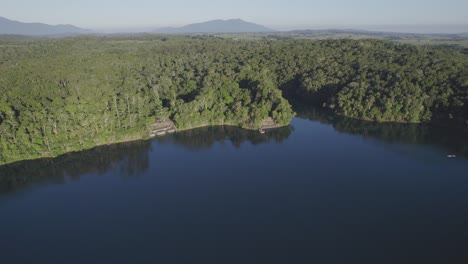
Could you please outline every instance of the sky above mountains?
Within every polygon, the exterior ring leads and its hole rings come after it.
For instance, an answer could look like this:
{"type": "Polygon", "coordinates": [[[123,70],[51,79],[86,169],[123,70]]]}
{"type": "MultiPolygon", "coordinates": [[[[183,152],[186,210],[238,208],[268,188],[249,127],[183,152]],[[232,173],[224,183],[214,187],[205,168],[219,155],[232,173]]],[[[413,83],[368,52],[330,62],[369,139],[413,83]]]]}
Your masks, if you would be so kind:
{"type": "Polygon", "coordinates": [[[1,0],[0,15],[11,19],[27,22],[41,22],[51,24],[72,24],[80,27],[92,29],[117,28],[135,28],[175,26],[216,19],[224,19],[239,18],[261,24],[278,29],[295,29],[328,27],[347,28],[386,27],[390,30],[394,27],[400,27],[400,31],[404,31],[404,25],[415,27],[428,28],[438,27],[440,31],[450,31],[455,27],[459,27],[454,31],[467,31],[468,19],[466,12],[468,8],[468,1],[464,0],[348,0],[288,0],[238,0],[234,1],[212,0],[164,0],[79,0],[1,0]]]}

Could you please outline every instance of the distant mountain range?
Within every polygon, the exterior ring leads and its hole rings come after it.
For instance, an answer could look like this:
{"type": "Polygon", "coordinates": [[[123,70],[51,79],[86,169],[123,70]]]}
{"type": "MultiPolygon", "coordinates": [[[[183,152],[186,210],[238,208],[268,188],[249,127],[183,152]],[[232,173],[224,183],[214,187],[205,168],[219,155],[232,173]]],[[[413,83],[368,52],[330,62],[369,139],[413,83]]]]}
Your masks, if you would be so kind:
{"type": "Polygon", "coordinates": [[[71,25],[51,25],[40,23],[26,23],[15,21],[0,17],[0,34],[24,35],[35,36],[58,35],[81,34],[89,33],[90,31],[71,25]]]}
{"type": "MultiPolygon", "coordinates": [[[[303,35],[317,37],[323,36],[347,34],[356,35],[367,37],[383,36],[397,39],[402,37],[429,36],[435,37],[468,38],[468,32],[453,34],[434,34],[386,32],[348,29],[307,30],[277,31],[264,26],[239,19],[231,19],[229,20],[214,20],[206,22],[191,24],[180,27],[169,27],[152,30],[141,30],[141,33],[145,32],[156,34],[198,34],[235,33],[272,33],[272,35],[303,35]]],[[[101,34],[99,33],[84,29],[71,25],[51,25],[40,23],[26,23],[15,21],[0,17],[0,33],[2,40],[9,37],[5,35],[38,36],[63,36],[85,34],[101,34]]],[[[138,32],[134,32],[126,34],[138,34],[138,32]]]]}
{"type": "Polygon", "coordinates": [[[249,22],[244,21],[240,19],[231,19],[229,20],[214,20],[206,22],[200,23],[191,24],[181,27],[176,28],[172,27],[163,28],[153,31],[153,33],[166,34],[180,34],[203,33],[253,33],[270,32],[274,32],[275,30],[268,28],[264,26],[249,22]]]}

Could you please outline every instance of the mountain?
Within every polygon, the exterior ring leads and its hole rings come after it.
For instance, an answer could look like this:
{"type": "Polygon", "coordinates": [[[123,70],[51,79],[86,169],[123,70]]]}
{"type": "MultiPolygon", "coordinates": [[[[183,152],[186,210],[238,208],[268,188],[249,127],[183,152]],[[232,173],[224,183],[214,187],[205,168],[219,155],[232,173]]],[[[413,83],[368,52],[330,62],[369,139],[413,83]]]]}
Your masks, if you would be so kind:
{"type": "Polygon", "coordinates": [[[35,36],[54,35],[77,34],[89,33],[89,31],[72,25],[49,25],[41,23],[26,23],[15,21],[0,17],[0,34],[25,35],[35,36]]]}
{"type": "Polygon", "coordinates": [[[216,20],[200,23],[190,24],[182,27],[176,28],[171,27],[158,29],[153,33],[170,34],[179,34],[202,33],[248,33],[269,32],[273,32],[274,30],[268,28],[254,23],[244,21],[240,19],[233,19],[229,20],[216,20]]]}

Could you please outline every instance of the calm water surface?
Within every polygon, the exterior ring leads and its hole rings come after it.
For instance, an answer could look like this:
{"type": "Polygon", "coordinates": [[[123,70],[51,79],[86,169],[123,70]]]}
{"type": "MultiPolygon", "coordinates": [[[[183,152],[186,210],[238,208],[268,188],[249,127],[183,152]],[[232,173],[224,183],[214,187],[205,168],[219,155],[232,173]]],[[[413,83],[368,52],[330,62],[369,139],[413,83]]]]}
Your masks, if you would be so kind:
{"type": "Polygon", "coordinates": [[[0,263],[468,263],[468,134],[445,128],[410,125],[376,124],[341,118],[320,117],[312,111],[294,119],[291,126],[261,134],[228,127],[202,128],[148,141],[121,144],[63,156],[56,159],[22,162],[0,168],[0,263]],[[447,154],[455,154],[458,158],[448,159],[447,154]]]}

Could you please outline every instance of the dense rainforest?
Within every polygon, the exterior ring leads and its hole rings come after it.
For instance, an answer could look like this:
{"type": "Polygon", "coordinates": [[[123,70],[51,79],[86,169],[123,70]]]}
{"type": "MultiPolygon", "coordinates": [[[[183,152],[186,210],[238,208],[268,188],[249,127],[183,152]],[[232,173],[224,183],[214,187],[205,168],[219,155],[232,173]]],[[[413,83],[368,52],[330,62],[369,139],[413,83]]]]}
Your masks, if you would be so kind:
{"type": "Polygon", "coordinates": [[[376,121],[411,122],[454,122],[468,126],[468,58],[460,50],[448,47],[408,45],[376,40],[322,40],[318,41],[286,39],[238,40],[209,36],[149,36],[73,37],[63,39],[9,40],[0,41],[0,164],[25,159],[56,156],[66,152],[87,149],[94,146],[147,137],[152,123],[172,119],[179,130],[210,125],[229,125],[258,130],[267,121],[286,126],[294,115],[290,102],[300,100],[341,115],[376,121]]]}

